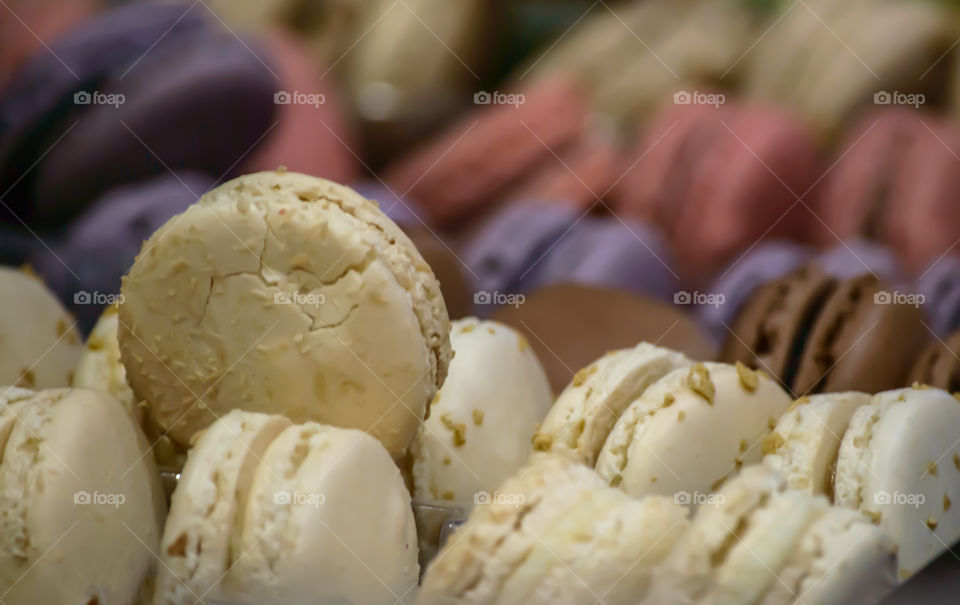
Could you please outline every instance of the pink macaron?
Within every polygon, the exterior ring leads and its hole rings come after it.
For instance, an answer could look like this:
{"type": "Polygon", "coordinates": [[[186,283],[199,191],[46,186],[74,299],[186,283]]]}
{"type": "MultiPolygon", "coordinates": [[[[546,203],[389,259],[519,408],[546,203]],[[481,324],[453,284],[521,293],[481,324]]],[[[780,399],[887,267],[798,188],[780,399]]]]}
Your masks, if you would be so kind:
{"type": "Polygon", "coordinates": [[[514,104],[485,104],[475,111],[467,114],[451,128],[387,169],[383,178],[392,189],[417,199],[437,223],[448,225],[458,222],[488,203],[494,201],[543,162],[556,162],[554,154],[578,139],[582,132],[587,115],[587,105],[579,91],[567,80],[546,80],[529,89],[517,91],[514,104]]]}

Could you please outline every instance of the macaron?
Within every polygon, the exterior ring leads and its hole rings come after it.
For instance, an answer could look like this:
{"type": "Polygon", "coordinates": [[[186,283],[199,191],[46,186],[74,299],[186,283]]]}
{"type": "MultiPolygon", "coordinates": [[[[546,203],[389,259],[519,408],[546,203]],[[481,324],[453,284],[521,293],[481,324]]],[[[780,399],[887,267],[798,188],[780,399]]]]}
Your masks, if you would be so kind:
{"type": "Polygon", "coordinates": [[[960,392],[960,332],[955,332],[943,340],[936,338],[930,342],[917,359],[911,370],[908,380],[913,383],[925,384],[951,392],[960,392]]]}
{"type": "Polygon", "coordinates": [[[469,318],[452,322],[450,340],[454,356],[446,380],[431,403],[427,417],[419,429],[412,447],[414,498],[421,502],[473,502],[476,494],[492,491],[522,467],[533,452],[531,437],[552,406],[553,398],[544,370],[525,337],[508,326],[494,322],[469,318]]]}
{"type": "Polygon", "coordinates": [[[693,359],[713,359],[713,345],[695,322],[692,316],[672,305],[624,291],[581,284],[550,284],[526,294],[523,299],[514,299],[516,304],[499,306],[493,313],[492,318],[513,327],[525,335],[544,366],[554,392],[562,391],[578,371],[608,351],[633,346],[644,341],[681,352],[693,359]]]}
{"type": "Polygon", "coordinates": [[[143,412],[126,381],[126,370],[122,364],[118,338],[119,319],[117,305],[110,305],[103,313],[86,340],[74,374],[73,387],[98,390],[109,393],[123,405],[139,425],[143,412]]]}
{"type": "Polygon", "coordinates": [[[132,603],[156,569],[156,558],[166,509],[158,475],[143,436],[125,409],[110,394],[82,389],[52,389],[35,392],[6,386],[0,393],[0,486],[0,507],[4,511],[0,520],[0,580],[7,603],[132,603]]]}
{"type": "Polygon", "coordinates": [[[818,266],[810,264],[802,267],[761,287],[739,312],[725,343],[720,358],[729,363],[739,361],[751,367],[767,371],[798,396],[821,392],[856,390],[871,393],[905,384],[907,372],[925,342],[922,315],[915,300],[869,273],[840,282],[824,273],[818,266]],[[899,343],[896,347],[887,346],[891,342],[899,343]]]}
{"type": "Polygon", "coordinates": [[[0,308],[7,311],[0,318],[0,384],[39,389],[70,386],[74,376],[74,369],[81,354],[82,346],[75,321],[32,270],[0,267],[0,308]]]}
{"type": "Polygon", "coordinates": [[[392,189],[414,197],[422,203],[432,220],[443,226],[455,224],[496,199],[541,163],[557,162],[554,153],[577,139],[583,129],[587,114],[587,109],[579,91],[565,79],[546,81],[516,92],[523,95],[524,102],[516,105],[502,104],[485,105],[466,115],[450,128],[386,169],[384,179],[392,189]]]}
{"type": "Polygon", "coordinates": [[[580,370],[556,400],[533,439],[534,446],[537,450],[565,455],[592,467],[615,424],[626,408],[631,404],[653,383],[668,373],[679,368],[691,366],[696,363],[681,353],[642,342],[632,348],[612,351],[580,370]]]}
{"type": "Polygon", "coordinates": [[[425,575],[417,602],[423,605],[465,603],[473,604],[582,603],[601,597],[608,604],[635,603],[644,597],[655,566],[662,561],[687,526],[687,510],[665,498],[650,498],[640,502],[606,486],[592,470],[562,456],[541,454],[532,458],[529,466],[504,483],[488,500],[475,507],[468,520],[443,549],[425,575]]]}
{"type": "Polygon", "coordinates": [[[445,378],[450,356],[447,314],[435,276],[408,238],[370,201],[333,182],[300,174],[279,171],[252,174],[229,182],[205,194],[199,202],[161,227],[147,242],[123,282],[119,340],[128,381],[138,399],[149,402],[151,418],[182,446],[197,432],[231,409],[282,413],[295,422],[314,420],[371,432],[395,456],[401,456],[413,438],[429,402],[445,378]]]}
{"type": "Polygon", "coordinates": [[[191,451],[172,500],[161,551],[164,568],[158,579],[154,602],[160,604],[194,603],[198,594],[217,601],[295,603],[311,599],[332,602],[394,603],[416,583],[418,569],[415,531],[409,496],[396,466],[379,443],[363,432],[308,423],[294,426],[285,417],[232,410],[200,435],[191,451]]]}
{"type": "Polygon", "coordinates": [[[705,504],[699,507],[688,531],[684,533],[665,562],[657,569],[649,603],[762,603],[777,604],[800,603],[815,604],[876,603],[895,586],[895,545],[889,536],[858,512],[830,506],[826,499],[787,489],[786,481],[775,471],[761,464],[746,468],[728,482],[705,504]]]}
{"type": "Polygon", "coordinates": [[[405,226],[404,230],[437,278],[450,319],[460,319],[473,315],[474,305],[474,289],[471,282],[470,268],[464,261],[453,243],[443,235],[421,224],[405,226]]]}
{"type": "Polygon", "coordinates": [[[580,214],[571,206],[553,204],[546,200],[530,199],[507,204],[500,208],[482,223],[463,245],[462,258],[475,276],[474,282],[479,292],[502,292],[506,293],[526,291],[533,281],[535,269],[556,244],[572,230],[580,214]]]}
{"type": "Polygon", "coordinates": [[[735,366],[709,362],[673,370],[648,387],[621,415],[606,441],[597,459],[596,470],[605,481],[635,497],[653,494],[705,493],[714,489],[726,478],[736,473],[742,466],[760,462],[762,457],[761,442],[790,404],[790,397],[772,378],[739,364],[735,366]]]}
{"type": "Polygon", "coordinates": [[[778,419],[776,425],[762,443],[763,463],[778,471],[787,480],[788,488],[814,495],[822,494],[832,498],[833,486],[833,472],[841,442],[853,415],[859,408],[870,403],[872,396],[859,392],[840,392],[815,395],[799,399],[778,419]]]}
{"type": "Polygon", "coordinates": [[[662,235],[648,223],[627,219],[588,216],[579,218],[573,227],[561,237],[551,249],[529,269],[533,287],[556,283],[571,282],[631,291],[669,302],[678,290],[679,276],[674,272],[672,255],[662,235]]]}
{"type": "Polygon", "coordinates": [[[945,391],[919,385],[914,388],[894,390],[877,394],[868,405],[860,407],[854,414],[841,443],[834,478],[834,500],[837,504],[860,510],[874,519],[898,544],[898,573],[901,581],[914,574],[960,538],[960,512],[951,504],[960,498],[960,483],[956,480],[960,469],[960,451],[956,438],[960,431],[960,408],[955,398],[945,391]]]}
{"type": "Polygon", "coordinates": [[[675,105],[662,113],[655,124],[634,151],[635,164],[619,185],[620,196],[614,210],[643,218],[652,217],[674,246],[679,266],[690,279],[701,280],[762,239],[771,238],[802,239],[808,235],[811,217],[796,199],[807,194],[819,175],[819,158],[812,138],[801,125],[779,110],[764,106],[723,104],[716,107],[701,105],[675,105]]]}
{"type": "MultiPolygon", "coordinates": [[[[841,148],[849,151],[840,158],[824,185],[824,192],[817,210],[831,232],[842,238],[860,235],[876,239],[889,245],[910,274],[919,275],[951,250],[956,242],[956,232],[960,215],[951,203],[960,187],[960,179],[953,170],[956,154],[960,147],[960,135],[955,126],[937,117],[898,107],[885,109],[867,115],[852,129],[841,148]]],[[[828,237],[826,241],[831,244],[836,241],[828,237]]]]}

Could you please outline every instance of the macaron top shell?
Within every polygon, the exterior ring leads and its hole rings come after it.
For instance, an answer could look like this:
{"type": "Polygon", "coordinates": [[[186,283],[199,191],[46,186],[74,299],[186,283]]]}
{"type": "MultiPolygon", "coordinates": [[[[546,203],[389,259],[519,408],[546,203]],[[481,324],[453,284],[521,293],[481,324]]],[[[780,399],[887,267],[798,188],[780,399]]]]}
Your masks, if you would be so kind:
{"type": "Polygon", "coordinates": [[[304,175],[279,171],[252,174],[229,182],[207,193],[199,202],[171,220],[149,239],[123,282],[119,340],[129,382],[137,398],[150,402],[152,418],[178,443],[186,444],[192,435],[232,408],[282,413],[296,423],[312,419],[365,430],[378,437],[395,457],[402,454],[413,437],[427,404],[444,380],[450,356],[447,314],[435,276],[407,237],[371,203],[344,186],[304,175]]]}
{"type": "Polygon", "coordinates": [[[0,318],[0,384],[14,385],[26,388],[53,388],[70,386],[76,364],[82,349],[79,335],[75,328],[75,321],[39,278],[27,272],[11,268],[0,267],[0,309],[8,310],[0,318]]]}
{"type": "Polygon", "coordinates": [[[842,441],[836,467],[834,497],[837,504],[857,508],[872,517],[898,544],[898,574],[902,580],[917,572],[960,537],[960,512],[951,504],[960,501],[960,451],[956,437],[960,429],[960,406],[954,397],[942,390],[919,386],[915,388],[886,391],[875,396],[870,404],[857,410],[842,441]]]}
{"type": "Polygon", "coordinates": [[[165,510],[159,477],[141,432],[120,404],[107,393],[82,389],[54,389],[34,393],[20,390],[0,394],[0,418],[0,437],[7,432],[0,465],[0,507],[5,512],[0,520],[0,583],[8,589],[4,599],[11,603],[130,603],[154,567],[165,510]]]}
{"type": "Polygon", "coordinates": [[[446,381],[431,403],[428,417],[421,426],[411,450],[413,455],[414,497],[419,501],[473,502],[476,493],[493,490],[525,464],[533,450],[530,438],[553,404],[553,397],[543,369],[525,337],[503,324],[469,318],[452,322],[451,341],[454,355],[446,381]]]}
{"type": "Polygon", "coordinates": [[[616,422],[625,409],[651,384],[671,371],[695,363],[682,354],[644,342],[631,349],[623,349],[610,352],[579,371],[557,399],[533,440],[536,450],[567,455],[592,467],[616,422]]]}
{"type": "Polygon", "coordinates": [[[106,391],[112,395],[123,405],[139,424],[144,410],[138,406],[135,396],[126,381],[126,371],[121,361],[118,337],[119,320],[117,305],[111,305],[103,313],[91,332],[85,344],[75,371],[73,387],[106,391]]]}
{"type": "Polygon", "coordinates": [[[736,366],[716,363],[704,363],[672,371],[649,387],[621,416],[607,440],[597,460],[597,471],[606,481],[636,497],[653,494],[703,493],[713,488],[744,465],[760,462],[762,456],[760,442],[790,403],[790,397],[775,381],[740,364],[736,366]]]}

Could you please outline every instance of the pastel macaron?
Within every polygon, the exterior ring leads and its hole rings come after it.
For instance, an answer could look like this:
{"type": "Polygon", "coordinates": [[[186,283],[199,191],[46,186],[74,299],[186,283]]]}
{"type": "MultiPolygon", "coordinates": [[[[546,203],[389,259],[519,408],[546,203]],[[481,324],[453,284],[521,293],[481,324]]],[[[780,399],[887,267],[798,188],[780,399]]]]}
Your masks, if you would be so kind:
{"type": "Polygon", "coordinates": [[[675,369],[650,386],[621,414],[598,456],[596,470],[609,484],[637,497],[653,494],[707,493],[744,466],[761,462],[761,442],[790,404],[790,397],[773,379],[739,364],[735,366],[709,362],[675,369]]]}
{"type": "Polygon", "coordinates": [[[7,311],[0,320],[0,383],[28,388],[70,387],[82,347],[75,321],[39,278],[30,271],[0,266],[0,307],[7,311]]]}
{"type": "Polygon", "coordinates": [[[107,393],[83,389],[50,389],[37,392],[7,386],[0,389],[0,510],[0,583],[7,603],[130,603],[143,594],[157,568],[156,555],[166,511],[160,480],[142,433],[123,406],[107,393]]]}
{"type": "Polygon", "coordinates": [[[868,405],[861,406],[853,415],[840,446],[833,483],[835,503],[863,511],[892,536],[899,547],[897,556],[899,579],[905,579],[917,572],[960,537],[960,511],[952,504],[960,499],[960,483],[956,480],[960,469],[960,453],[956,437],[960,428],[960,406],[953,396],[939,389],[917,385],[917,387],[883,392],[876,395],[868,405]]]}
{"type": "Polygon", "coordinates": [[[686,509],[667,498],[653,497],[639,502],[605,485],[593,470],[563,456],[539,454],[524,468],[498,488],[488,501],[475,507],[468,520],[443,549],[425,575],[418,598],[417,605],[490,604],[507,605],[561,603],[570,605],[592,601],[599,594],[610,605],[634,603],[645,596],[657,564],[665,558],[688,524],[686,509]]]}
{"type": "Polygon", "coordinates": [[[314,424],[295,425],[283,416],[236,411],[224,415],[196,440],[174,493],[162,543],[162,567],[153,602],[166,605],[195,602],[197,595],[233,602],[295,603],[310,599],[332,602],[392,603],[416,585],[418,568],[415,530],[409,496],[396,466],[380,443],[363,432],[314,424]]]}
{"type": "Polygon", "coordinates": [[[611,351],[577,372],[570,383],[559,396],[533,438],[534,447],[539,451],[549,452],[566,455],[592,467],[619,417],[651,384],[675,369],[691,366],[695,363],[681,353],[642,342],[632,348],[611,351]]]}
{"type": "Polygon", "coordinates": [[[446,309],[434,274],[405,234],[370,202],[342,185],[296,173],[278,171],[252,174],[223,184],[153,234],[124,279],[120,309],[120,348],[129,383],[138,399],[148,401],[151,418],[178,444],[186,445],[193,435],[233,408],[284,414],[297,423],[311,420],[367,431],[379,438],[393,455],[401,457],[412,440],[428,404],[443,381],[450,358],[446,309]]]}
{"type": "Polygon", "coordinates": [[[553,396],[543,369],[525,337],[509,327],[495,322],[467,318],[452,323],[450,339],[454,355],[447,378],[430,405],[428,416],[419,429],[412,447],[414,496],[420,502],[443,502],[472,503],[478,493],[492,491],[524,465],[533,452],[531,437],[553,404],[553,396]]]}

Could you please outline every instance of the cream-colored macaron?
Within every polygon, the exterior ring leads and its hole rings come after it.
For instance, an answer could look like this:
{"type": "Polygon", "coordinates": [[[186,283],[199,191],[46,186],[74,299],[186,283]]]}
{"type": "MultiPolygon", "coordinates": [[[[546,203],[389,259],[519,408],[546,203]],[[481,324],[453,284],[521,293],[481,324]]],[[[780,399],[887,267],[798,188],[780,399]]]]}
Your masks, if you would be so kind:
{"type": "Polygon", "coordinates": [[[12,385],[32,389],[58,388],[71,386],[75,367],[81,351],[81,344],[75,321],[38,277],[28,270],[0,267],[0,308],[4,311],[0,316],[0,385],[12,385]]]}
{"type": "Polygon", "coordinates": [[[4,587],[2,599],[10,605],[32,603],[86,603],[119,604],[132,602],[155,567],[165,508],[158,475],[140,430],[115,398],[103,392],[81,389],[54,389],[35,392],[4,387],[0,391],[0,586],[4,587]]]}
{"type": "Polygon", "coordinates": [[[620,415],[651,384],[672,370],[693,365],[693,361],[680,353],[643,342],[631,349],[614,350],[578,372],[570,384],[560,395],[534,438],[534,444],[538,451],[559,453],[570,456],[590,466],[594,466],[598,455],[620,415]]]}
{"type": "Polygon", "coordinates": [[[446,381],[431,403],[429,416],[424,422],[412,447],[413,461],[414,495],[418,501],[442,501],[473,502],[477,492],[492,491],[526,463],[533,451],[531,437],[551,407],[553,398],[544,370],[523,335],[498,322],[468,318],[452,322],[450,338],[455,356],[450,365],[446,381]]]}
{"type": "Polygon", "coordinates": [[[789,489],[785,480],[774,470],[764,465],[756,465],[744,469],[699,507],[690,528],[682,537],[663,565],[657,568],[648,603],[685,603],[732,604],[737,603],[843,605],[851,595],[858,595],[856,602],[876,602],[894,586],[894,545],[892,539],[860,513],[830,506],[825,498],[789,489]]]}
{"type": "Polygon", "coordinates": [[[396,458],[403,454],[414,436],[428,404],[445,378],[450,355],[448,317],[436,278],[408,238],[370,201],[337,183],[296,173],[277,171],[246,175],[213,189],[183,213],[172,218],[149,238],[123,282],[119,341],[128,381],[138,399],[148,402],[153,419],[183,446],[194,434],[231,409],[283,414],[295,422],[313,421],[363,430],[377,437],[396,458]]]}
{"type": "Polygon", "coordinates": [[[649,387],[621,416],[598,457],[597,470],[606,481],[636,497],[651,494],[676,495],[706,493],[742,466],[760,462],[762,457],[760,442],[791,403],[789,395],[773,380],[740,364],[704,363],[672,371],[649,387]]]}
{"type": "Polygon", "coordinates": [[[171,500],[171,505],[162,540],[161,561],[153,600],[155,605],[173,605],[193,603],[204,595],[216,596],[219,582],[227,575],[230,561],[239,554],[234,547],[239,540],[234,533],[242,522],[249,485],[268,447],[291,422],[282,416],[262,414],[233,410],[202,432],[190,452],[171,500]]]}
{"type": "Polygon", "coordinates": [[[213,602],[291,604],[307,602],[393,604],[417,584],[418,569],[415,526],[408,493],[397,468],[382,445],[364,432],[310,423],[295,426],[285,417],[233,410],[202,432],[191,450],[173,499],[162,543],[163,571],[159,574],[154,601],[157,605],[193,604],[200,598],[213,602]]]}
{"type": "Polygon", "coordinates": [[[306,602],[386,604],[406,601],[417,584],[419,573],[416,529],[409,494],[399,471],[382,445],[366,433],[311,423],[286,428],[267,448],[250,484],[242,522],[235,537],[235,564],[226,581],[226,593],[249,602],[293,605],[306,602]]]}
{"type": "Polygon", "coordinates": [[[855,412],[840,447],[834,479],[834,501],[838,504],[861,510],[878,522],[898,543],[898,574],[904,579],[921,569],[960,537],[960,509],[954,503],[960,502],[960,403],[946,391],[919,386],[876,394],[870,403],[855,412]]]}
{"type": "Polygon", "coordinates": [[[763,441],[764,463],[779,471],[786,479],[790,488],[812,494],[822,494],[832,497],[833,470],[842,439],[852,416],[859,407],[868,404],[872,398],[868,394],[855,392],[821,394],[800,398],[780,417],[774,429],[763,441]]]}
{"type": "Polygon", "coordinates": [[[111,305],[101,315],[88,337],[75,370],[73,387],[107,391],[125,406],[138,423],[142,420],[143,410],[137,404],[135,396],[126,381],[126,371],[121,361],[118,337],[119,318],[117,305],[111,305]]]}
{"type": "Polygon", "coordinates": [[[594,471],[563,455],[535,454],[529,465],[507,481],[485,502],[475,507],[468,521],[451,538],[425,575],[417,601],[419,605],[462,604],[532,604],[592,602],[601,596],[606,604],[635,603],[649,584],[652,568],[665,557],[686,526],[687,510],[661,497],[639,502],[607,486],[594,471]]]}

